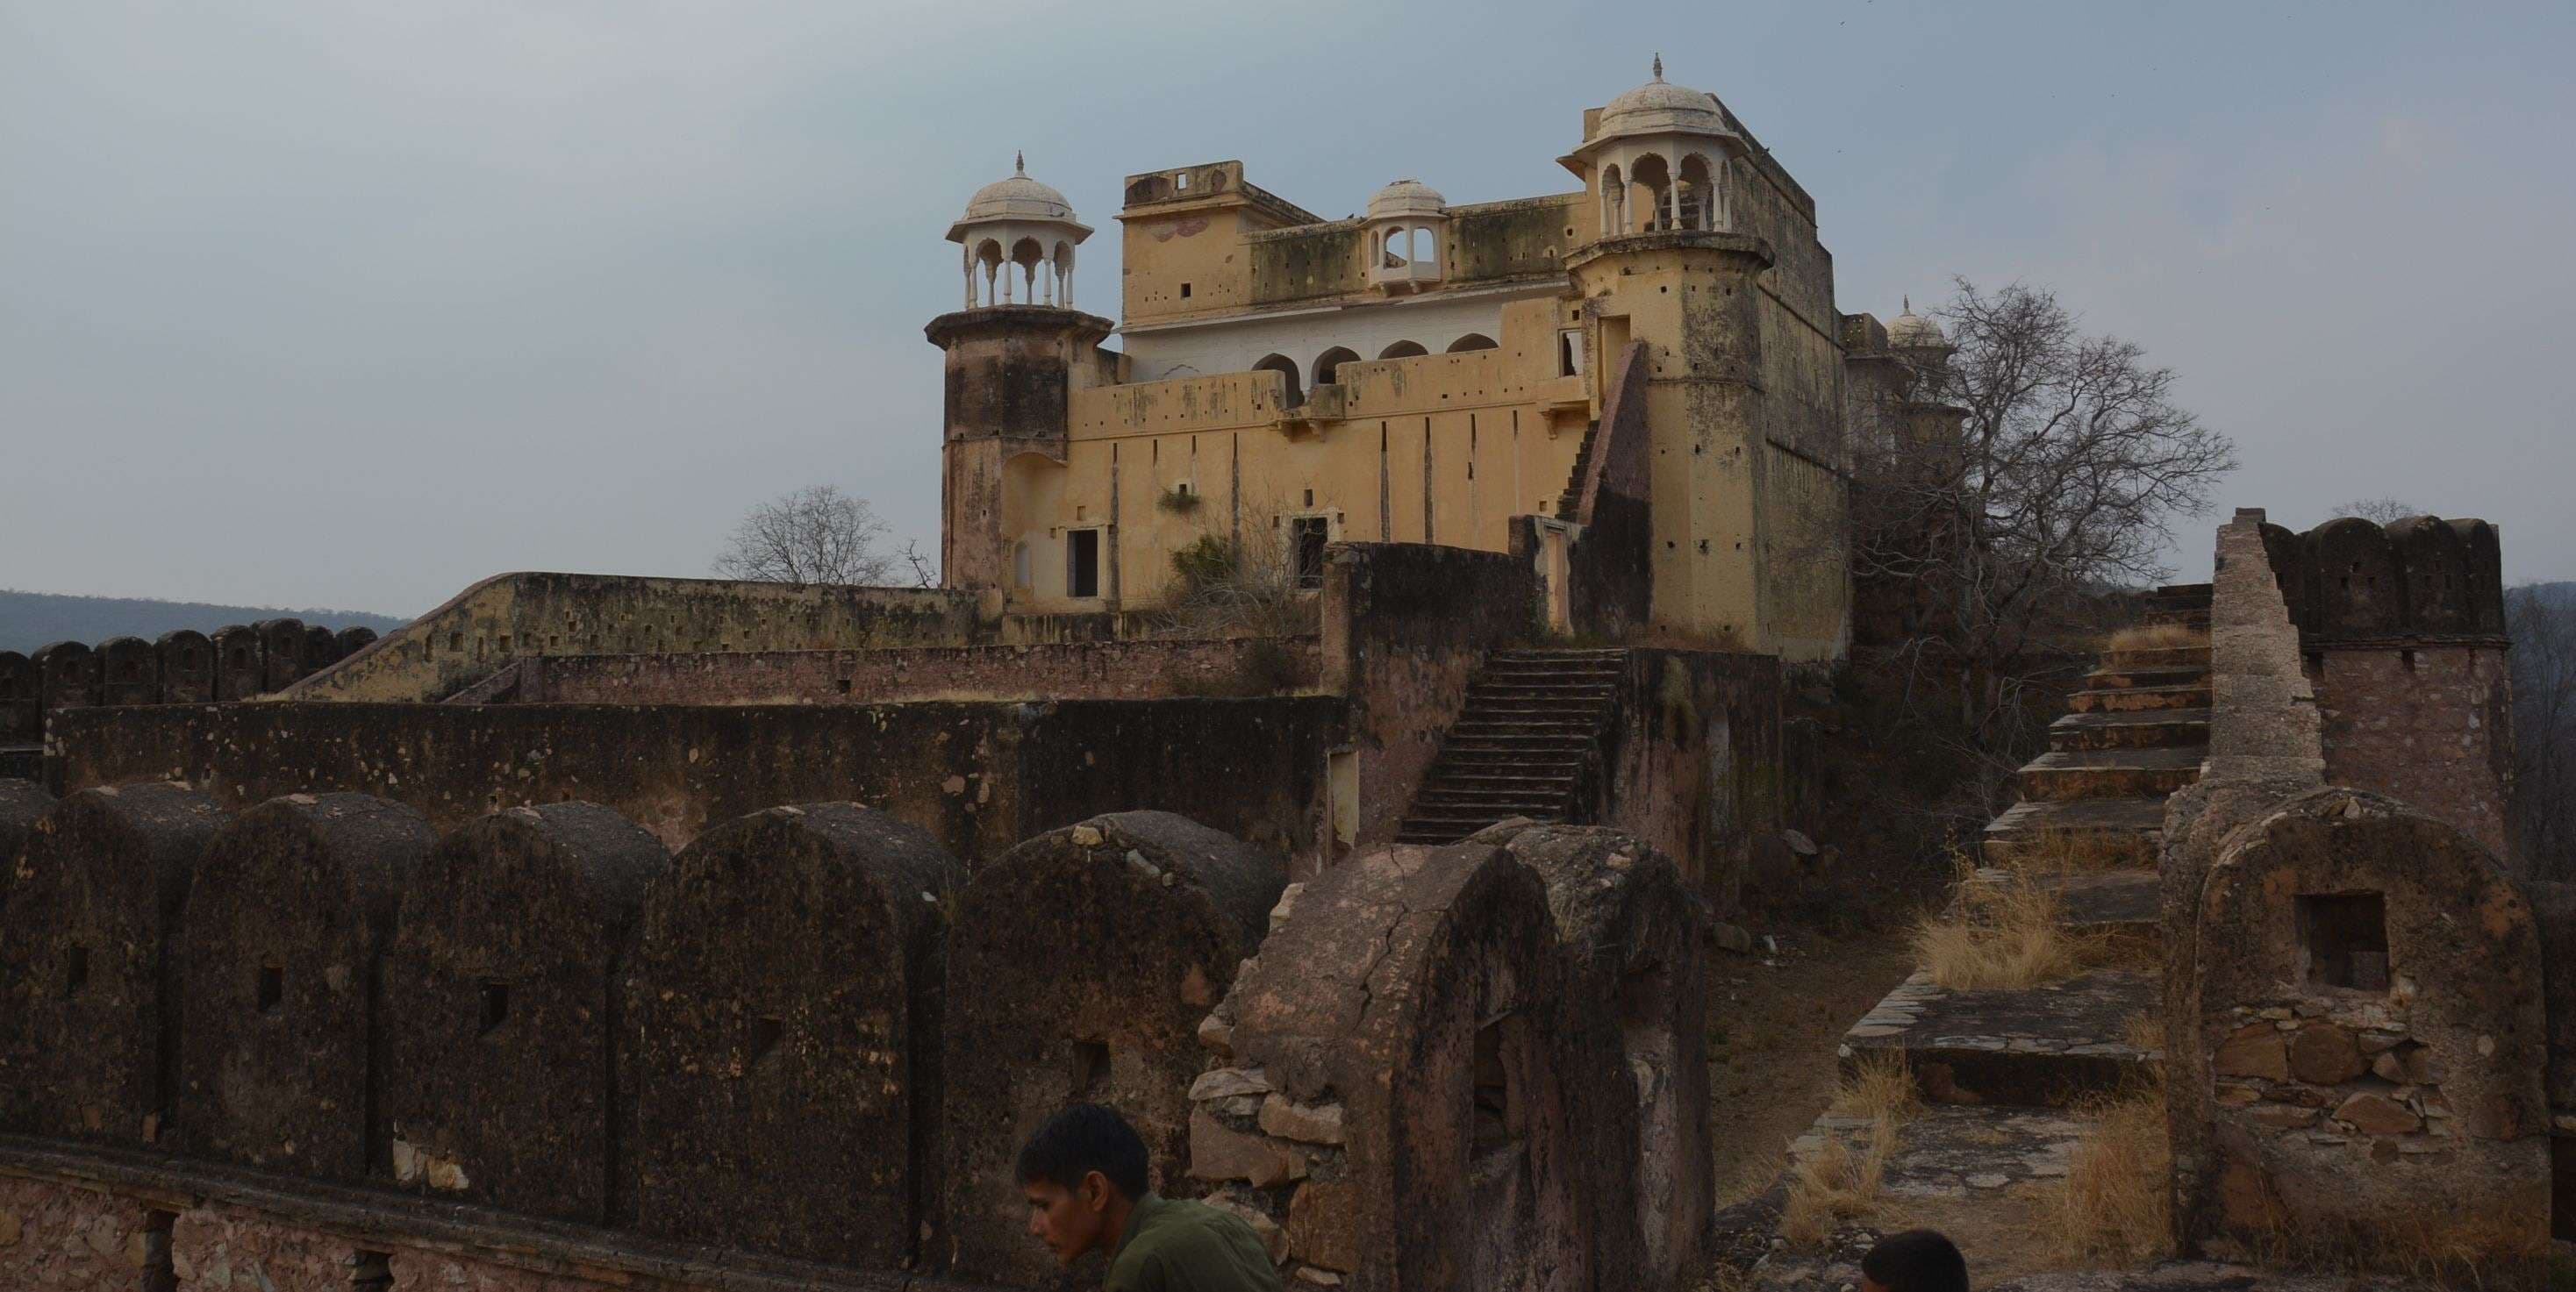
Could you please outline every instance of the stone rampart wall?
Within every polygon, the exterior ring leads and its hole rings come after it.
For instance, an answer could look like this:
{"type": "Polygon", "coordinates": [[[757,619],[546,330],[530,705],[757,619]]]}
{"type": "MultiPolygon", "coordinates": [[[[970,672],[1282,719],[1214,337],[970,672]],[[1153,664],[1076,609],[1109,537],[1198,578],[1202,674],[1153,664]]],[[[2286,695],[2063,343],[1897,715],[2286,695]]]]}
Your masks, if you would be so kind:
{"type": "Polygon", "coordinates": [[[1316,638],[1156,639],[986,646],[633,655],[538,656],[521,662],[515,702],[662,704],[861,704],[932,700],[1144,700],[1175,696],[1235,696],[1313,690],[1321,674],[1316,638]]]}
{"type": "Polygon", "coordinates": [[[44,711],[87,706],[192,703],[248,699],[273,689],[271,678],[295,681],[358,651],[378,639],[373,629],[352,627],[336,631],[290,618],[221,628],[211,635],[183,628],[151,641],[122,636],[96,644],[57,642],[39,648],[32,656],[0,650],[0,743],[40,740],[44,711]]]}
{"type": "Polygon", "coordinates": [[[453,695],[524,655],[756,651],[964,645],[980,640],[978,597],[972,592],[526,572],[496,575],[464,590],[443,606],[292,686],[289,700],[429,703],[453,695]]]}
{"type": "Polygon", "coordinates": [[[1115,1105],[1148,1136],[1163,1188],[1232,1207],[1306,1283],[1372,1288],[1502,1286],[1554,1291],[1669,1279],[1692,1260],[1712,1181],[1704,1140],[1705,910],[1661,853],[1606,828],[1507,830],[1435,856],[1405,849],[1337,867],[1292,917],[1280,855],[1166,812],[1097,815],[1033,839],[975,872],[928,832],[852,802],[770,806],[715,826],[675,854],[608,808],[573,801],[502,809],[442,830],[404,803],[364,794],[295,792],[236,810],[213,794],[169,784],[90,788],[61,801],[0,791],[26,826],[0,937],[0,1286],[320,1289],[477,1287],[488,1292],[917,1288],[1054,1285],[1008,1173],[1015,1143],[1051,1111],[1080,1098],[1115,1105]],[[1293,1020],[1354,1005],[1350,1028],[1312,1033],[1293,1020]],[[1479,1185],[1461,1193],[1441,1164],[1470,1152],[1479,1185]],[[1278,944],[1250,999],[1235,987],[1278,944]],[[1404,1075],[1388,1098],[1370,1095],[1390,1063],[1404,1075]]]}
{"type": "Polygon", "coordinates": [[[405,803],[445,830],[501,808],[577,799],[607,804],[676,849],[714,824],[778,802],[860,800],[928,831],[961,858],[994,857],[1027,836],[1102,812],[1167,807],[1287,856],[1312,854],[1322,813],[1324,751],[1345,740],[1344,703],[1326,696],[1264,699],[796,705],[434,705],[285,703],[64,711],[55,715],[54,788],[63,791],[140,781],[183,780],[237,810],[281,794],[326,790],[376,794],[405,803]]]}

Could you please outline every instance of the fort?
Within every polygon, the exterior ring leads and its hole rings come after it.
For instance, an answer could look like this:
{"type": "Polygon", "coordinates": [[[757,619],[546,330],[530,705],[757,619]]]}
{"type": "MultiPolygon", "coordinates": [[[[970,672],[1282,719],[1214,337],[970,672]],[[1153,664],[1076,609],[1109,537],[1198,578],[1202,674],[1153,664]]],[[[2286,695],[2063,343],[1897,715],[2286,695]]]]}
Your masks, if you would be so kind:
{"type": "MultiPolygon", "coordinates": [[[[1917,396],[1950,349],[1930,320],[1839,313],[1812,200],[1717,97],[1666,82],[1655,78],[1582,115],[1566,193],[1460,206],[1407,179],[1335,222],[1254,186],[1231,160],[1127,177],[1121,322],[1074,308],[1075,251],[1091,233],[1057,192],[1019,172],[977,191],[956,223],[964,306],[927,326],[945,365],[942,586],[917,590],[507,572],[381,638],[281,622],[0,657],[0,1283],[69,1288],[873,1289],[1049,1285],[1008,1168],[1025,1132],[1069,1100],[1118,1106],[1153,1146],[1156,1188],[1243,1216],[1295,1288],[1674,1289],[1729,1261],[1754,1282],[1849,1281],[1846,1252],[1772,1254],[1779,1201],[1719,1210],[1707,1056],[1749,860],[1786,839],[1804,792],[1787,697],[1846,654],[1860,613],[1844,547],[1855,453],[1956,435],[1961,411],[1917,396]],[[1209,577],[1242,579],[1278,611],[1261,631],[1193,621],[1188,601],[1209,577]]],[[[2299,535],[2245,510],[2217,531],[2215,583],[2150,598],[2188,644],[2112,651],[1986,836],[1988,885],[2048,885],[2069,919],[2142,938],[2154,964],[1983,993],[1917,973],[1849,1031],[1845,1062],[1895,1061],[1953,1136],[1941,1165],[1896,1153],[1888,1178],[1950,1201],[2024,1197],[2069,1134],[2053,1114],[2143,1073],[2160,1073],[2177,1250],[2249,1260],[2296,1232],[2358,1250],[2403,1224],[2502,1283],[2532,1282],[2551,1239],[2576,1234],[2576,894],[2523,877],[2504,854],[2513,785],[2498,534],[2477,520],[2337,521],[2299,535]],[[2077,875],[2015,867],[2023,848],[2072,838],[2110,844],[2120,863],[2077,875]],[[2128,1015],[2157,1020],[2163,1043],[2110,1035],[2128,1015]]],[[[1799,1153],[1850,1136],[1829,1116],[1799,1153]]]]}

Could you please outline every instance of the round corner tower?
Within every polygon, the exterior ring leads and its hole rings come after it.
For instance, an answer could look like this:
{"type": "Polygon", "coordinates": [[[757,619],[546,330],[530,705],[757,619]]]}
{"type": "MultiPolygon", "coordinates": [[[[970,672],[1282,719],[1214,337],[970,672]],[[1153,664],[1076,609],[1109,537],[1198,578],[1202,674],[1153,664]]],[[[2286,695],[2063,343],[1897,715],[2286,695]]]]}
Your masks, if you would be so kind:
{"type": "Polygon", "coordinates": [[[995,590],[1012,585],[1012,525],[1004,479],[1012,458],[1033,453],[1061,465],[1066,459],[1069,393],[1114,378],[1102,368],[1115,360],[1097,347],[1116,327],[1112,320],[1073,309],[1075,250],[1090,234],[1059,191],[1028,177],[1022,166],[1011,176],[978,190],[945,236],[961,246],[965,308],[933,319],[924,331],[945,353],[941,576],[944,587],[995,590]]]}

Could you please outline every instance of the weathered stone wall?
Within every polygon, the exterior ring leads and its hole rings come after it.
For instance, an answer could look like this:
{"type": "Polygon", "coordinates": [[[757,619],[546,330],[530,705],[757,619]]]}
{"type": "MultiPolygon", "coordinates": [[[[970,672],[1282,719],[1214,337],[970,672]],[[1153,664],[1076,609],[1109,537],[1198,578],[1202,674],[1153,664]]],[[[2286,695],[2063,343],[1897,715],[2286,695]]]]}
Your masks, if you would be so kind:
{"type": "Polygon", "coordinates": [[[2312,647],[2314,683],[2324,725],[2327,777],[2332,783],[2388,793],[2463,829],[2500,856],[2508,854],[2512,838],[2507,819],[2513,771],[2510,665],[2502,646],[2427,643],[2410,647],[2363,647],[2326,644],[2312,647]]]}
{"type": "Polygon", "coordinates": [[[2500,856],[2509,856],[2513,756],[2510,684],[2498,533],[2484,520],[2425,517],[2382,524],[2341,517],[2302,534],[2263,525],[2263,547],[2299,633],[2323,726],[2328,781],[2392,795],[2463,829],[2500,856]]]}
{"type": "Polygon", "coordinates": [[[609,1219],[620,1137],[612,1133],[606,1073],[620,1021],[625,950],[646,890],[669,863],[656,839],[609,809],[586,803],[553,803],[493,813],[453,831],[425,857],[406,892],[382,977],[386,1059],[382,1097],[390,1124],[389,1167],[397,1184],[445,1198],[464,1198],[537,1214],[595,1221],[609,1219]]]}
{"type": "MultiPolygon", "coordinates": [[[[966,871],[925,831],[849,803],[773,808],[713,830],[685,850],[647,896],[627,999],[620,1084],[630,1089],[634,1217],[645,1233],[876,1267],[911,1266],[934,1219],[946,921],[966,871]]],[[[966,998],[985,996],[992,985],[975,983],[966,998]]]]}
{"type": "Polygon", "coordinates": [[[2511,1283],[2530,1279],[2547,1247],[2550,1188],[2541,951],[2530,908],[2494,858],[2459,830],[2380,796],[2336,787],[2303,795],[2233,834],[2206,875],[2198,905],[2196,958],[2185,990],[2194,1026],[2177,1042],[2195,1047],[2207,1068],[2210,1161],[2178,1198],[2183,1235],[2206,1250],[2267,1250],[2309,1259],[2401,1266],[2434,1254],[2511,1283]]]}
{"type": "Polygon", "coordinates": [[[1112,640],[1021,645],[843,650],[533,657],[523,662],[515,702],[661,704],[862,704],[933,700],[1139,700],[1192,695],[1242,695],[1315,689],[1321,672],[1315,637],[1285,639],[1112,640]]]}
{"type": "Polygon", "coordinates": [[[962,644],[978,639],[977,598],[963,592],[530,572],[496,575],[471,586],[437,609],[285,689],[288,699],[353,702],[432,702],[457,693],[523,655],[823,649],[962,644]]]}
{"type": "Polygon", "coordinates": [[[1345,740],[1342,700],[1315,698],[819,706],[401,705],[283,703],[63,711],[53,718],[61,754],[52,774],[62,788],[177,778],[237,810],[284,793],[340,789],[395,798],[448,829],[500,808],[577,799],[609,805],[676,849],[715,823],[783,802],[861,801],[929,831],[959,857],[994,857],[1032,834],[1107,811],[1166,808],[1292,856],[1312,855],[1322,814],[1324,751],[1345,740]]]}
{"type": "Polygon", "coordinates": [[[1216,1187],[1215,1198],[1255,1220],[1296,1278],[1372,1291],[1440,1288],[1548,1289],[1592,1286],[1581,1154],[1608,1146],[1578,1142],[1573,1103],[1598,1096],[1603,1072],[1568,1072],[1557,1060],[1566,1010],[1563,963],[1546,887],[1532,870],[1488,843],[1436,849],[1399,846],[1357,854],[1304,885],[1200,1034],[1226,1064],[1192,1088],[1189,1174],[1216,1187]]]}
{"type": "Polygon", "coordinates": [[[1628,833],[1675,861],[1686,878],[1724,913],[1737,909],[1751,838],[1781,827],[1786,806],[1786,766],[1780,720],[1783,681],[1780,661],[1772,656],[1641,648],[1628,651],[1613,722],[1606,738],[1592,819],[1628,833]]]}
{"type": "Polygon", "coordinates": [[[60,802],[28,825],[23,847],[0,852],[12,876],[4,889],[10,934],[0,944],[0,1126],[52,1136],[136,1145],[156,1143],[173,1098],[163,1059],[177,1021],[173,938],[195,865],[226,817],[210,797],[167,784],[91,789],[60,802]]]}
{"type": "Polygon", "coordinates": [[[1188,1090],[1204,1064],[1196,1029],[1257,947],[1286,877],[1278,856],[1169,812],[1131,812],[1100,816],[1032,839],[980,870],[959,904],[950,944],[952,982],[973,986],[952,996],[945,1057],[946,1254],[953,1269],[979,1276],[1033,1283],[1048,1275],[1051,1259],[1024,1237],[1028,1211],[1012,1176],[1017,1147],[1049,1116],[1074,1101],[1118,1107],[1142,1134],[1156,1167],[1154,1186],[1172,1196],[1195,1196],[1200,1188],[1179,1170],[1190,1149],[1188,1090]]]}
{"type": "Polygon", "coordinates": [[[1350,699],[1350,738],[1359,762],[1356,784],[1366,791],[1357,809],[1357,846],[1391,841],[1444,733],[1463,705],[1467,687],[1491,650],[1534,633],[1538,584],[1529,563],[1508,554],[1414,544],[1336,544],[1330,549],[1325,574],[1321,651],[1324,689],[1350,699]]]}

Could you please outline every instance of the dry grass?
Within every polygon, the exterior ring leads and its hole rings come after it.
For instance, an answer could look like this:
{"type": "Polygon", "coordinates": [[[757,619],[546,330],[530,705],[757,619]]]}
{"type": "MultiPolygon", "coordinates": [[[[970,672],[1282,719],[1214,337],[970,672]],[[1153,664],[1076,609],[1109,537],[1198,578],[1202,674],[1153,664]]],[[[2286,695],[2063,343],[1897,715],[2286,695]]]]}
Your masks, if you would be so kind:
{"type": "Polygon", "coordinates": [[[1922,1106],[1916,1083],[1901,1054],[1873,1053],[1862,1056],[1851,1071],[1845,1073],[1827,1112],[1830,1116],[1868,1119],[1898,1127],[1918,1114],[1922,1106]]]}
{"type": "Polygon", "coordinates": [[[1828,1111],[1831,1116],[1868,1119],[1856,1146],[1837,1131],[1827,1131],[1821,1148],[1797,1163],[1791,1174],[1778,1233],[1794,1247],[1811,1251],[1827,1241],[1841,1222],[1872,1216],[1883,1209],[1880,1193],[1887,1161],[1895,1152],[1904,1123],[1921,1110],[1913,1078],[1899,1055],[1871,1055],[1846,1074],[1828,1111]]]}
{"type": "Polygon", "coordinates": [[[2057,1256],[2070,1264],[2132,1266],[2162,1258],[2170,1251],[2170,1158],[2164,1097],[2160,1083],[2145,1082],[2077,1110],[2085,1125],[2072,1155],[2062,1189],[2052,1194],[2052,1211],[2045,1217],[2043,1233],[2057,1256]]]}
{"type": "Polygon", "coordinates": [[[1911,938],[1917,959],[1938,985],[1955,990],[2024,988],[2069,978],[2100,961],[2109,940],[2069,929],[2062,922],[2061,904],[2054,890],[2021,882],[1986,883],[1971,872],[1962,875],[1949,906],[1918,921],[1911,938]]]}
{"type": "Polygon", "coordinates": [[[2163,1019],[2155,1013],[2142,1012],[2125,1019],[2123,1026],[2123,1043],[2139,1051],[2161,1053],[2164,1048],[2165,1030],[2163,1019]]]}
{"type": "Polygon", "coordinates": [[[2210,645],[2208,630],[2172,623],[2149,623],[2121,629],[2111,633],[2105,644],[2106,651],[2123,651],[2196,647],[2210,645]]]}

